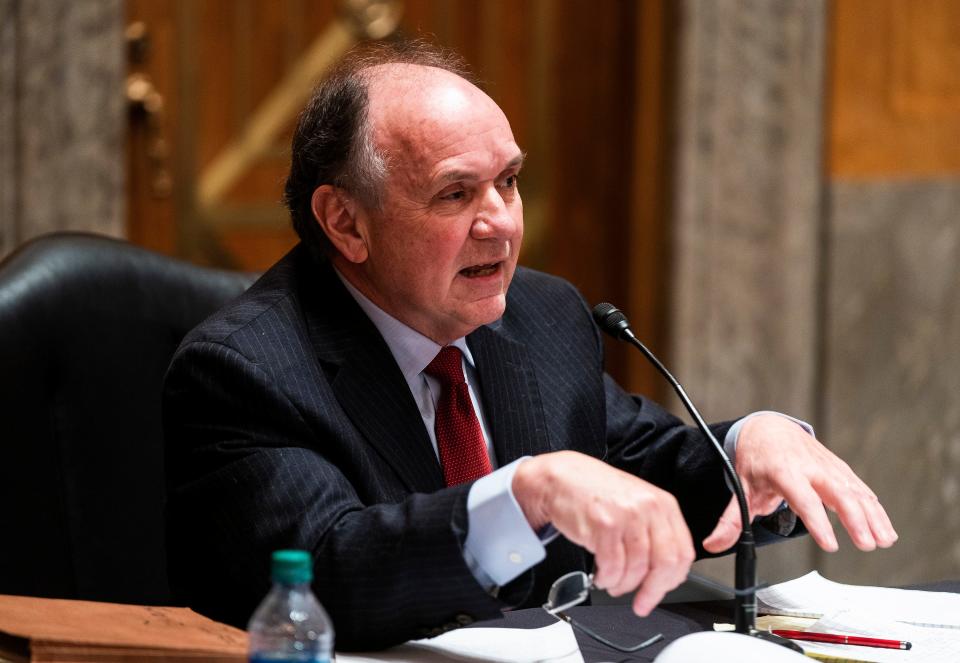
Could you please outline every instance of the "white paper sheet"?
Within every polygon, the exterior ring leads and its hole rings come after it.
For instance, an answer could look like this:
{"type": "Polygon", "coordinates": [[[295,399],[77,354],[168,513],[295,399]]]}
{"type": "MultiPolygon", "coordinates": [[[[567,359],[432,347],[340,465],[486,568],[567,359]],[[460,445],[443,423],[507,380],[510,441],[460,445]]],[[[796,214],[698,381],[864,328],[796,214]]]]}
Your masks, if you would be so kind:
{"type": "Polygon", "coordinates": [[[793,651],[778,645],[744,635],[733,633],[703,632],[683,636],[666,647],[655,659],[655,663],[808,663],[811,660],[793,651]]]}
{"type": "Polygon", "coordinates": [[[869,613],[843,610],[819,620],[808,629],[812,631],[883,638],[911,642],[911,650],[899,650],[847,645],[837,645],[804,641],[799,643],[806,652],[823,654],[879,663],[955,663],[960,660],[960,633],[959,629],[911,625],[869,613]]]}
{"type": "Polygon", "coordinates": [[[455,630],[431,639],[411,641],[385,651],[372,653],[337,653],[336,663],[437,663],[449,661],[511,663],[583,663],[583,659],[571,627],[566,622],[558,622],[552,625],[537,629],[489,628],[468,628],[455,630]]]}
{"type": "Polygon", "coordinates": [[[841,584],[826,579],[813,570],[805,576],[764,589],[757,592],[759,613],[768,614],[778,614],[817,618],[844,610],[863,612],[880,615],[887,619],[917,625],[934,625],[960,629],[960,594],[886,588],[841,584]]]}

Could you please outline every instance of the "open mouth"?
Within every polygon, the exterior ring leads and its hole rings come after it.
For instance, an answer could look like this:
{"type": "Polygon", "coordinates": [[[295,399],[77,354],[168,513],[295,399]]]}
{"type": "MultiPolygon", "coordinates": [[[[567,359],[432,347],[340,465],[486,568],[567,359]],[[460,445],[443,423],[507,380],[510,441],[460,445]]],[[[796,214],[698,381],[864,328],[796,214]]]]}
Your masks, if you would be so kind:
{"type": "Polygon", "coordinates": [[[462,269],[459,273],[468,278],[475,278],[493,275],[496,273],[500,266],[500,262],[473,266],[462,269]]]}

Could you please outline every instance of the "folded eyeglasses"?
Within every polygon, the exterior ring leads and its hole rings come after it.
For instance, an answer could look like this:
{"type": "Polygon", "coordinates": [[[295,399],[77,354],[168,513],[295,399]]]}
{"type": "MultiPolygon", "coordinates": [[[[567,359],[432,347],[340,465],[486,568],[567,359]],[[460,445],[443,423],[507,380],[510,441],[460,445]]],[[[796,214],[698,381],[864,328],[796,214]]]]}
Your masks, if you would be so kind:
{"type": "Polygon", "coordinates": [[[575,571],[562,576],[553,583],[549,592],[547,601],[542,607],[549,614],[567,623],[600,643],[623,653],[633,653],[650,646],[663,639],[663,635],[659,633],[638,644],[631,646],[620,645],[611,641],[571,618],[565,611],[582,603],[589,597],[589,591],[593,586],[593,575],[580,571],[575,571]]]}
{"type": "MultiPolygon", "coordinates": [[[[593,574],[588,574],[582,571],[575,571],[564,575],[554,582],[548,594],[548,600],[542,607],[547,613],[569,624],[600,643],[623,653],[633,653],[645,648],[663,639],[663,635],[659,633],[636,645],[628,647],[612,642],[572,618],[564,612],[582,603],[588,598],[590,589],[593,588],[593,574]]],[[[760,583],[751,587],[738,590],[691,572],[687,578],[734,596],[745,595],[767,587],[768,583],[760,583]]]]}

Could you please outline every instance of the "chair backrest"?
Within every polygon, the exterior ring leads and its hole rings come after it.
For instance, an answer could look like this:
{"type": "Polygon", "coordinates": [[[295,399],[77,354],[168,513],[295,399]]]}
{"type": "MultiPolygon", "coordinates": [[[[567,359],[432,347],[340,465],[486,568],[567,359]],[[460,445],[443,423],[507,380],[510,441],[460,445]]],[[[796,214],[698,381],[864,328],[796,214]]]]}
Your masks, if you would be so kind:
{"type": "Polygon", "coordinates": [[[66,232],[28,242],[0,264],[0,586],[0,593],[164,605],[171,600],[166,574],[163,507],[165,497],[160,399],[163,378],[173,352],[187,331],[249,286],[255,276],[197,267],[111,238],[66,232]]]}

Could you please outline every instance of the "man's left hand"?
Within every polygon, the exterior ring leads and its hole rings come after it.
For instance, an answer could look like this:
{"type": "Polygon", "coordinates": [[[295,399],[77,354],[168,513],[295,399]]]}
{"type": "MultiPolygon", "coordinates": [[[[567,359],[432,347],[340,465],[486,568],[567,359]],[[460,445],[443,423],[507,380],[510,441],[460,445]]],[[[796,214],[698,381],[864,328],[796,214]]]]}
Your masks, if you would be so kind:
{"type": "MultiPolygon", "coordinates": [[[[873,492],[845,463],[799,426],[786,418],[771,414],[762,414],[751,418],[743,425],[737,442],[736,465],[747,498],[751,518],[772,513],[784,500],[803,522],[818,545],[828,552],[837,551],[838,543],[825,508],[835,512],[857,548],[865,551],[890,547],[898,538],[889,518],[873,492]]],[[[702,543],[708,552],[717,553],[727,550],[736,542],[741,531],[740,513],[735,495],[722,515],[715,529],[702,543]]]]}

